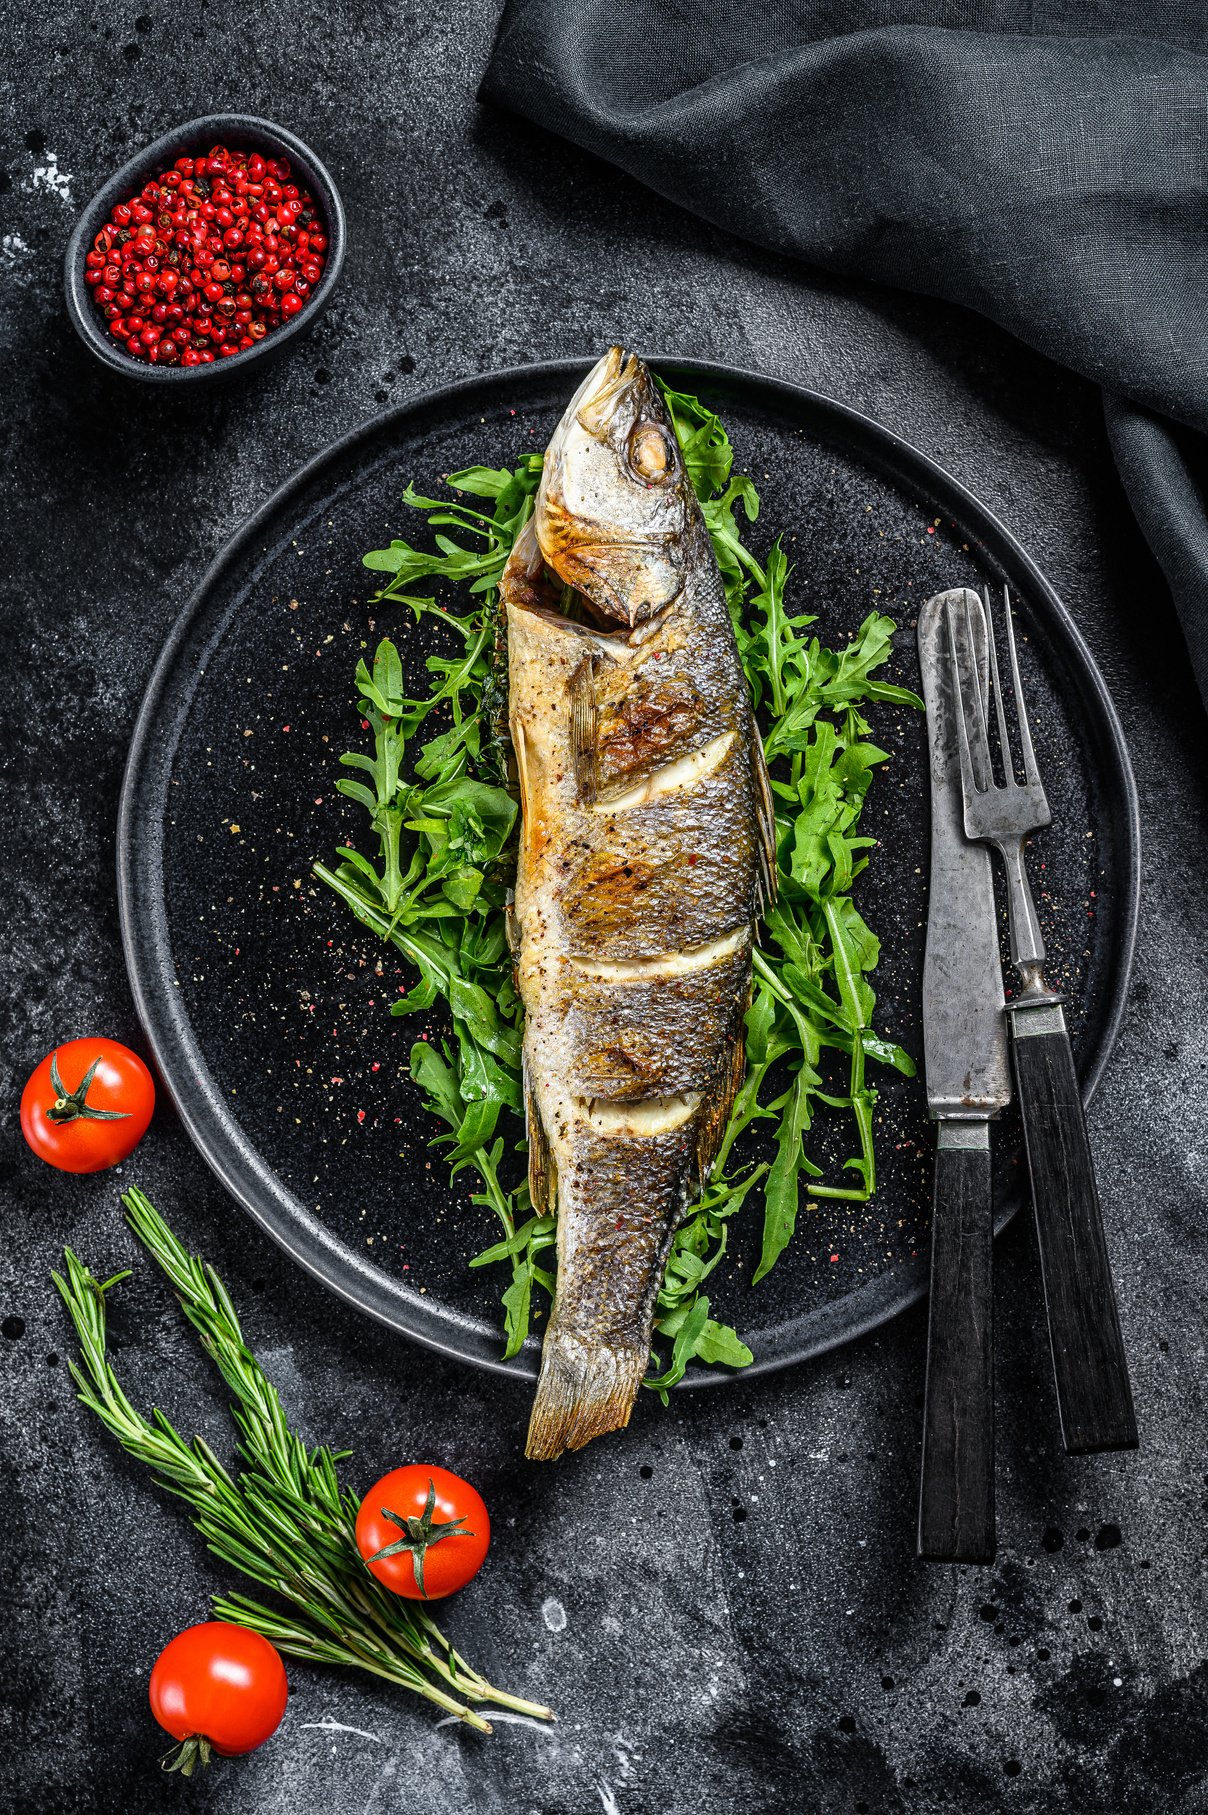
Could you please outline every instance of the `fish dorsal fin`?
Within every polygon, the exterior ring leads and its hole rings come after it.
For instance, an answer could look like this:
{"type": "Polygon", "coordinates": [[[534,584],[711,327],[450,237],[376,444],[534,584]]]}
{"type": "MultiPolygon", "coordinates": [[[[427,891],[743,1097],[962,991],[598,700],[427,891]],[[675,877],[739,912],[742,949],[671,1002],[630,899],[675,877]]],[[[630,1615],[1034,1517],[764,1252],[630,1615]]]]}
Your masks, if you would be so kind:
{"type": "Polygon", "coordinates": [[[758,725],[752,714],[752,770],[759,841],[759,909],[762,914],[775,903],[778,886],[778,867],[774,805],[765,755],[758,725]]]}
{"type": "Polygon", "coordinates": [[[698,1187],[703,1189],[707,1182],[727,1127],[735,1098],[741,1086],[745,1072],[745,1044],[743,1033],[746,1002],[737,1016],[733,1032],[721,1057],[714,1085],[705,1095],[697,1125],[696,1149],[698,1187]]]}
{"type": "Polygon", "coordinates": [[[557,1191],[557,1167],[536,1100],[524,1067],[524,1092],[528,1149],[528,1168],[529,1190],[534,1212],[540,1216],[555,1214],[557,1191]]]}
{"type": "Polygon", "coordinates": [[[585,652],[571,675],[569,687],[570,705],[569,745],[576,781],[581,798],[588,805],[594,804],[597,794],[599,738],[598,706],[594,677],[596,654],[589,648],[585,652]]]}

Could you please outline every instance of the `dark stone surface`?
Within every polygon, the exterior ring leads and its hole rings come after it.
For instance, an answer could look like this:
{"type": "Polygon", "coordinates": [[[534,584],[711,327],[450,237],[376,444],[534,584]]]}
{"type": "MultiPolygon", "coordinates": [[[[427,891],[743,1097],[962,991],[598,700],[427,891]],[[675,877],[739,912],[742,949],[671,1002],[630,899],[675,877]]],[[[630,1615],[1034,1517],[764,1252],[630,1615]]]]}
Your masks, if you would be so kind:
{"type": "MultiPolygon", "coordinates": [[[[474,109],[494,9],[240,8],[224,3],[124,15],[52,4],[9,9],[0,206],[5,308],[3,674],[6,913],[0,1017],[4,1094],[0,1449],[6,1529],[2,1807],[18,1811],[531,1811],[886,1810],[1197,1811],[1208,1807],[1208,1618],[1204,1593],[1203,1135],[1208,994],[1202,934],[1203,720],[1163,592],[1113,478],[1094,392],[962,312],[809,275],[700,227],[556,142],[474,109]],[[114,810],[125,745],[142,688],[173,614],[233,523],[303,459],[383,403],[460,373],[603,345],[612,337],[728,359],[813,384],[886,420],[973,485],[1022,537],[1077,615],[1113,689],[1133,746],[1146,834],[1142,942],[1126,1030],[1091,1117],[1143,1435],[1139,1457],[1068,1460],[1060,1453],[1030,1233],[1018,1223],[999,1247],[1000,1560],[992,1570],[923,1569],[912,1557],[924,1324],[921,1311],[824,1362],[723,1394],[643,1406],[628,1437],[550,1471],[521,1462],[524,1395],[401,1346],[318,1291],[228,1204],[165,1110],[127,1170],[221,1268],[292,1411],[309,1434],[354,1446],[360,1481],[403,1455],[444,1457],[475,1479],[496,1511],[496,1542],[480,1583],[448,1615],[450,1632],[487,1675],[557,1702],[558,1728],[501,1727],[490,1741],[449,1730],[403,1693],[298,1666],[283,1732],[264,1752],[189,1784],[161,1779],[144,1689],[151,1660],[173,1631],[203,1616],[217,1572],[188,1525],[75,1406],[63,1362],[72,1345],[46,1276],[67,1241],[99,1268],[131,1259],[111,1178],[74,1180],[47,1172],[22,1147],[14,1113],[25,1072],[54,1041],[97,1030],[139,1042],[118,954],[113,878],[114,810]],[[59,260],[77,205],[114,162],[177,119],[227,105],[282,118],[327,158],[350,209],[350,263],[330,317],[280,366],[214,400],[149,398],[106,377],[73,338],[59,302],[59,260]]],[[[116,1326],[131,1393],[223,1439],[222,1407],[168,1297],[141,1267],[116,1326]]]]}

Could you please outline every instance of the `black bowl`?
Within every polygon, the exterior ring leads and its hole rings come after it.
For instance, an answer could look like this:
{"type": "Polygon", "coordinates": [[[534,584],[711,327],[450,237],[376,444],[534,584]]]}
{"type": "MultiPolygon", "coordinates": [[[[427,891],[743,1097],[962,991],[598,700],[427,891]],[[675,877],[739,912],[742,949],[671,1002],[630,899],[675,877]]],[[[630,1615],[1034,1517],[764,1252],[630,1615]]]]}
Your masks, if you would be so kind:
{"type": "Polygon", "coordinates": [[[328,306],[343,264],[347,236],[343,206],[331,177],[315,153],[286,129],[250,115],[216,114],[186,122],[157,139],[115,172],[90,200],[76,224],[66,251],[65,290],[69,317],[86,346],[109,368],[136,381],[163,386],[222,380],[279,354],[295,337],[311,328],[328,306]],[[140,189],[149,178],[169,168],[178,157],[207,151],[216,144],[288,157],[295,177],[307,187],[315,201],[328,241],[325,267],[320,282],[298,315],[270,332],[252,348],[210,364],[160,366],[134,359],[114,341],[84,279],[85,257],[114,205],[140,189]]]}

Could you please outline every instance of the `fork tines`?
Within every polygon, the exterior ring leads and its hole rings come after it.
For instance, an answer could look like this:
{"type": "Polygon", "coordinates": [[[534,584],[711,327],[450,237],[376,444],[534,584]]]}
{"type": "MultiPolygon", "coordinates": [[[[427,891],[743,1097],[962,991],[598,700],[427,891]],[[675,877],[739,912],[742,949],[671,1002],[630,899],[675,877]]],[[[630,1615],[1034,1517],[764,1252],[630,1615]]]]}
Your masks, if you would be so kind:
{"type": "Polygon", "coordinates": [[[967,826],[971,836],[990,837],[1003,833],[1018,835],[1050,824],[1051,817],[1034,751],[1021,682],[1009,592],[1003,587],[1004,614],[1010,661],[1014,712],[1025,781],[1019,783],[996,649],[997,637],[988,592],[983,593],[988,649],[988,673],[982,673],[974,656],[975,640],[969,599],[949,608],[949,634],[955,672],[959,750],[967,820],[979,823],[967,826]],[[989,703],[986,694],[992,695],[1003,778],[997,782],[989,726],[989,703]]]}

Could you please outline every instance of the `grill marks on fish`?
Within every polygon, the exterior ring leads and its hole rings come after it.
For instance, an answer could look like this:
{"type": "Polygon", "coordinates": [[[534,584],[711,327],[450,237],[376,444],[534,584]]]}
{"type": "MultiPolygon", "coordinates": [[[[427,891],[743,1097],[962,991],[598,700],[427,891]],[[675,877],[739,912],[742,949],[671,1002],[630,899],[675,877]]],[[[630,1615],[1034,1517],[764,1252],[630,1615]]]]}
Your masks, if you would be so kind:
{"type": "Polygon", "coordinates": [[[648,1360],[655,1302],[673,1235],[715,1158],[743,1072],[743,1018],[748,1000],[761,838],[767,839],[766,778],[719,575],[697,502],[679,468],[664,410],[643,366],[617,356],[602,364],[602,395],[583,386],[550,446],[533,535],[558,582],[584,576],[583,554],[600,582],[582,614],[623,622],[611,633],[549,609],[556,588],[537,574],[532,537],[515,551],[502,582],[509,646],[510,718],[524,813],[515,902],[517,978],[526,1011],[524,1050],[532,1199],[539,1212],[557,1211],[558,1280],[529,1436],[529,1456],[552,1457],[626,1423],[648,1360]],[[671,501],[626,493],[625,451],[637,435],[644,463],[666,446],[671,501]],[[656,507],[648,572],[633,523],[656,507]],[[568,517],[565,497],[592,498],[593,520],[568,517]]]}
{"type": "Polygon", "coordinates": [[[667,760],[673,752],[684,750],[699,740],[710,720],[709,708],[697,688],[687,679],[679,676],[663,681],[654,678],[640,689],[616,694],[611,687],[603,689],[604,697],[599,712],[596,756],[599,782],[603,787],[628,785],[636,774],[645,774],[653,764],[667,760]]]}

